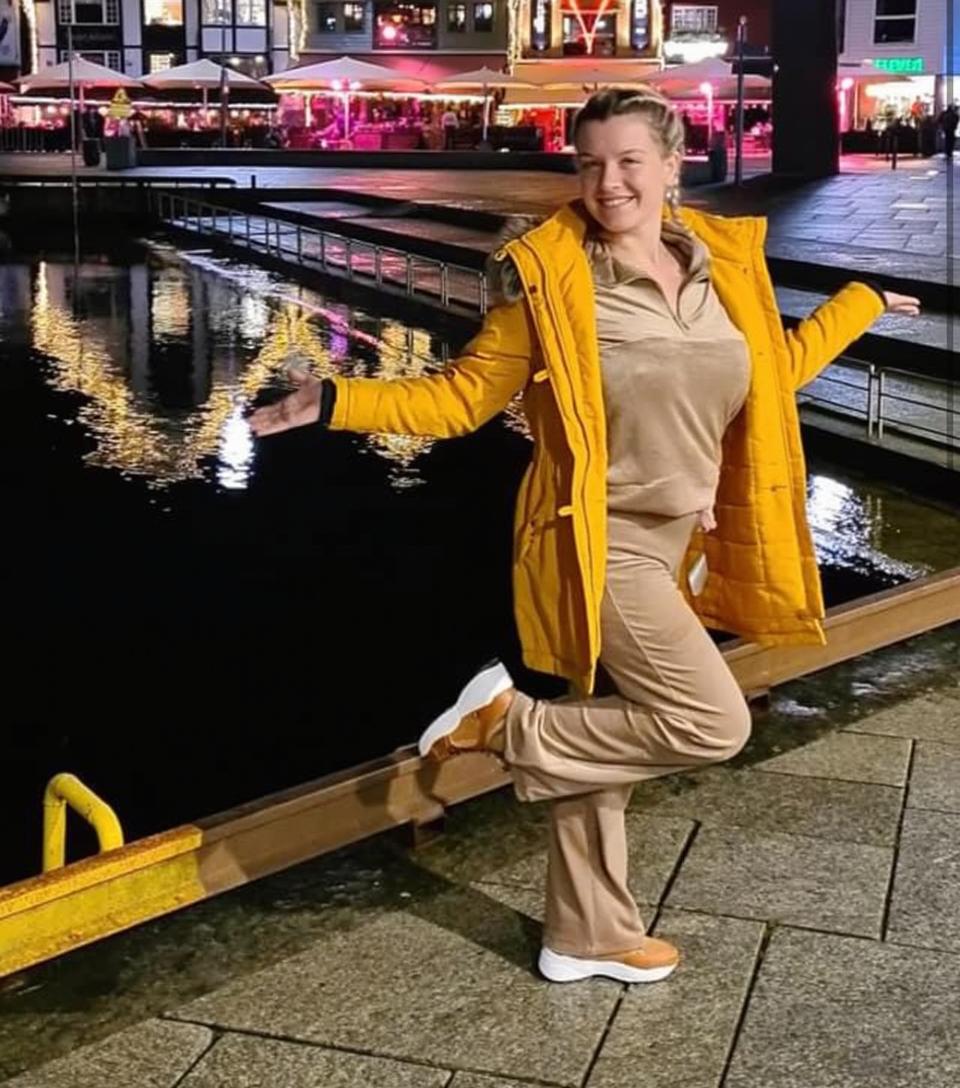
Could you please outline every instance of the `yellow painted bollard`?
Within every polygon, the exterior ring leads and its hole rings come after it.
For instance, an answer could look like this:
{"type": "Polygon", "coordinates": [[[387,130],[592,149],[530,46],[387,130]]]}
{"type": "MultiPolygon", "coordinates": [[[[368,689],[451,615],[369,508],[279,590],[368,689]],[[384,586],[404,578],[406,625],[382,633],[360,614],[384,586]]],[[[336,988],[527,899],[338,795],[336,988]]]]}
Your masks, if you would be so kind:
{"type": "Polygon", "coordinates": [[[60,773],[51,779],[44,792],[43,849],[43,873],[65,866],[67,805],[83,819],[94,828],[98,838],[100,853],[124,845],[123,832],[119,821],[112,808],[72,774],[60,773]]]}

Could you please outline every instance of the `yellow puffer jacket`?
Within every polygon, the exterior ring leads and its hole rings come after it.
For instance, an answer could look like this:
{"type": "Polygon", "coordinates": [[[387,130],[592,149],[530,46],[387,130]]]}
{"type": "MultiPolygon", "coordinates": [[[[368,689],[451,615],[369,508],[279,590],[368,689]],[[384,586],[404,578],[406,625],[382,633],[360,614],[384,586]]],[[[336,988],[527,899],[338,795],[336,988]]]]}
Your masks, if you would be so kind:
{"type": "MultiPolygon", "coordinates": [[[[525,663],[534,669],[568,678],[583,692],[592,692],[600,645],[599,614],[605,579],[607,446],[591,271],[582,245],[586,223],[572,204],[497,252],[495,259],[513,261],[523,289],[523,298],[494,308],[461,357],[439,374],[410,380],[338,379],[333,429],[449,437],[470,432],[498,414],[521,389],[535,446],[517,501],[513,571],[515,612],[525,663]]],[[[850,283],[793,330],[784,332],[764,255],[765,218],[726,218],[682,209],[682,219],[709,249],[711,280],[726,311],[748,341],[753,373],[745,406],[725,433],[714,532],[693,534],[682,573],[705,552],[709,574],[702,594],[691,598],[681,577],[683,591],[704,624],[762,643],[825,643],[823,601],[813,545],[805,515],[806,478],[795,393],[875,321],[885,308],[877,293],[863,283],[850,283]]]]}

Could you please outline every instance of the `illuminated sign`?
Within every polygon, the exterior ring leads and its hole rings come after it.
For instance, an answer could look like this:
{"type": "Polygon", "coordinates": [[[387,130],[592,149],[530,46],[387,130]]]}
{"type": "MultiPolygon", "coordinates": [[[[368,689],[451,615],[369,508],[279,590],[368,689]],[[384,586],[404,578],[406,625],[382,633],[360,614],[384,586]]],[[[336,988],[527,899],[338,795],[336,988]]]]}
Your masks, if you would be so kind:
{"type": "Polygon", "coordinates": [[[924,61],[922,57],[885,57],[872,60],[873,67],[890,73],[903,75],[916,74],[922,74],[924,70],[924,61]]]}

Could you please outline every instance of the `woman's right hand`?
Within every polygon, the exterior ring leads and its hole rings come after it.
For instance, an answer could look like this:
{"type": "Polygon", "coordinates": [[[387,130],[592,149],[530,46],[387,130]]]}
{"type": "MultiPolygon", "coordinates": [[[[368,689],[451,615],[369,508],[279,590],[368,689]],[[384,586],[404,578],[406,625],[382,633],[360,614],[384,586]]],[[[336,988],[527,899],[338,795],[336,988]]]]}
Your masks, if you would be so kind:
{"type": "Polygon", "coordinates": [[[289,377],[297,388],[294,392],[275,403],[258,409],[251,414],[248,421],[253,434],[257,437],[264,437],[317,422],[320,414],[322,383],[304,371],[290,370],[289,377]]]}

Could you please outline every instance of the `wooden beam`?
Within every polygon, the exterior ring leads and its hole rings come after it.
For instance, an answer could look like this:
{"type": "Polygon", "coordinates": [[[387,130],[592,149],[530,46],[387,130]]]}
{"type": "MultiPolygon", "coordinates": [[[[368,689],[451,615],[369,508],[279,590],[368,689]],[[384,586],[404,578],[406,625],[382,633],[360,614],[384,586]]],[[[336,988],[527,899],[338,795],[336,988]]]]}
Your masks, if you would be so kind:
{"type": "MultiPolygon", "coordinates": [[[[166,913],[402,824],[421,826],[438,820],[447,806],[508,784],[511,778],[493,755],[468,754],[438,765],[424,764],[411,746],[383,758],[263,798],[202,820],[0,889],[0,977],[166,913]]],[[[960,567],[830,609],[826,622],[828,645],[761,647],[738,639],[721,650],[745,693],[754,693],[960,619],[960,567]]]]}

